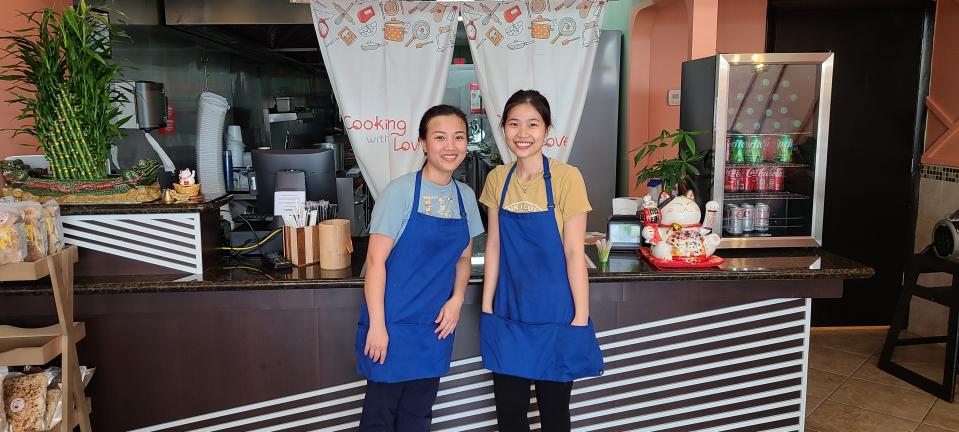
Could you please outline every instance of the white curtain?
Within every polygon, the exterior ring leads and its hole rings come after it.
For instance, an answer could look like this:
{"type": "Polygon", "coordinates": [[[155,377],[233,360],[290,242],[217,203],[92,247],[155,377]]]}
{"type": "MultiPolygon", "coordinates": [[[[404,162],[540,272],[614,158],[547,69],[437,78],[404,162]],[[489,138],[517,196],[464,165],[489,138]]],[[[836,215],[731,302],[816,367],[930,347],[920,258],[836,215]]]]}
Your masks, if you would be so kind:
{"type": "Polygon", "coordinates": [[[544,153],[565,162],[569,156],[581,117],[600,34],[600,29],[606,0],[515,0],[511,1],[472,1],[459,3],[478,77],[484,107],[489,115],[498,149],[504,161],[509,162],[515,158],[506,145],[502,130],[498,127],[506,101],[516,90],[533,89],[540,91],[550,102],[553,128],[547,138],[544,153]]]}
{"type": "Polygon", "coordinates": [[[418,121],[427,108],[442,102],[453,51],[459,7],[457,3],[385,0],[380,1],[311,0],[312,16],[322,55],[347,132],[362,173],[375,199],[391,180],[419,168],[423,162],[423,151],[418,145],[418,121]]]}

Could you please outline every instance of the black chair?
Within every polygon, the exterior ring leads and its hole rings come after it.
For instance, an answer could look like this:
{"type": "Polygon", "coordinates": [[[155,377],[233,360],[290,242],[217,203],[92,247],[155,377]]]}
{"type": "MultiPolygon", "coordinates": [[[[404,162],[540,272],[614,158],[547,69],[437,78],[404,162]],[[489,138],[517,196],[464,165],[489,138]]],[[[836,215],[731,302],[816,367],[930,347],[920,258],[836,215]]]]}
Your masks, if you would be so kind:
{"type": "Polygon", "coordinates": [[[956,366],[959,359],[959,264],[936,257],[928,250],[924,253],[914,255],[908,265],[904,276],[903,285],[894,316],[878,362],[878,368],[948,402],[953,402],[956,377],[956,366]],[[898,339],[899,334],[907,325],[909,310],[912,296],[917,296],[950,308],[947,335],[943,336],[925,337],[898,339]],[[946,342],[942,384],[938,383],[892,361],[894,349],[899,346],[939,343],[946,342]],[[951,273],[953,277],[952,285],[929,287],[917,284],[919,275],[925,273],[951,273]]]}

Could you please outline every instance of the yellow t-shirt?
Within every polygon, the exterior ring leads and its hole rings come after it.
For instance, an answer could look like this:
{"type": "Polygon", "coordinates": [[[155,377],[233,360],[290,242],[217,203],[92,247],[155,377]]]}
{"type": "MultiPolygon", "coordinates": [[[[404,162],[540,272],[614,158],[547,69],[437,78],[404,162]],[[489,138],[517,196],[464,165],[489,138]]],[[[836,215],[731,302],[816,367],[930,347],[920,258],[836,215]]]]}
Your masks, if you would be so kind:
{"type": "MultiPolygon", "coordinates": [[[[553,159],[549,159],[557,227],[562,238],[564,221],[579,213],[591,211],[584,180],[581,173],[577,168],[553,159]]],[[[547,210],[546,188],[542,172],[527,182],[519,180],[518,176],[514,171],[506,196],[506,210],[518,213],[538,212],[547,210]]],[[[501,195],[505,180],[514,163],[498,166],[489,173],[479,201],[489,208],[499,208],[501,195]]]]}

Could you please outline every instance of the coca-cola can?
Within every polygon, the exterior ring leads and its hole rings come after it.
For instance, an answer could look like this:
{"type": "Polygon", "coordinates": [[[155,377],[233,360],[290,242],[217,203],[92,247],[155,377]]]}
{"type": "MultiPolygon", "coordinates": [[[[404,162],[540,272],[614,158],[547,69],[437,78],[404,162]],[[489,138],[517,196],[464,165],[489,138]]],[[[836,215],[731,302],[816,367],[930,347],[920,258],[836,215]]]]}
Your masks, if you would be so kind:
{"type": "Polygon", "coordinates": [[[724,211],[724,225],[727,233],[737,235],[743,233],[743,227],[742,210],[737,204],[726,204],[724,211]]]}
{"type": "Polygon", "coordinates": [[[759,172],[760,168],[756,167],[751,167],[749,168],[744,168],[744,185],[742,190],[747,191],[759,191],[759,172]]]}
{"type": "Polygon", "coordinates": [[[772,189],[772,185],[771,168],[767,167],[760,167],[758,173],[758,191],[767,191],[772,189]]]}
{"type": "Polygon", "coordinates": [[[776,191],[784,191],[784,169],[781,167],[772,167],[770,171],[771,182],[769,190],[776,191]]]}
{"type": "Polygon", "coordinates": [[[725,172],[724,191],[729,192],[735,192],[739,191],[742,183],[742,172],[740,168],[726,168],[725,172]]]}
{"type": "Polygon", "coordinates": [[[768,232],[770,224],[770,208],[768,204],[760,202],[756,204],[754,212],[754,218],[755,222],[754,227],[755,231],[760,232],[768,232]]]}
{"type": "Polygon", "coordinates": [[[743,203],[741,207],[742,221],[742,232],[753,232],[755,229],[755,209],[753,205],[747,203],[743,203]]]}

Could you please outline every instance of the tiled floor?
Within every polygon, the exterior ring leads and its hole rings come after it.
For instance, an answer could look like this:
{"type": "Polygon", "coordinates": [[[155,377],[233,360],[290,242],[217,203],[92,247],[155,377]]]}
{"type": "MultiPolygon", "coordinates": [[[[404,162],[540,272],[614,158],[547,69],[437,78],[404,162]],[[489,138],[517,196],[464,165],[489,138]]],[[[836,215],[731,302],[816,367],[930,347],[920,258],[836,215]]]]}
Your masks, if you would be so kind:
{"type": "MultiPolygon", "coordinates": [[[[885,335],[885,330],[814,330],[812,334],[806,421],[806,432],[959,432],[959,402],[950,404],[936,398],[878,369],[876,363],[885,335]]],[[[894,360],[936,381],[941,380],[944,349],[938,345],[897,347],[894,360]]]]}

